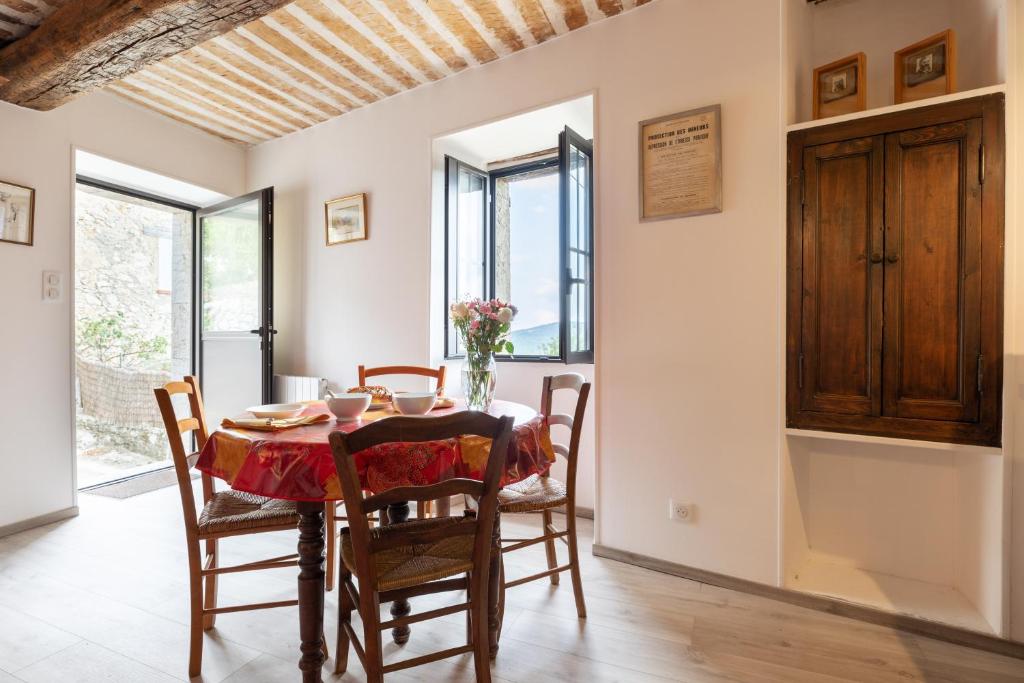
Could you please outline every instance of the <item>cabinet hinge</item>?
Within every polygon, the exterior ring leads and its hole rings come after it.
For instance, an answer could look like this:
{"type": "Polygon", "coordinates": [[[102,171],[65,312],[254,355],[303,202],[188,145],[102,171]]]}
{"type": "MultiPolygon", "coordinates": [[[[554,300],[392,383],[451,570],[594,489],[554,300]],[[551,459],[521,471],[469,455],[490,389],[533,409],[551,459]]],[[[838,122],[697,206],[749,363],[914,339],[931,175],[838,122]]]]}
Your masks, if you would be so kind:
{"type": "Polygon", "coordinates": [[[798,388],[803,388],[804,380],[804,354],[800,353],[798,357],[798,388]]]}
{"type": "Polygon", "coordinates": [[[806,204],[806,194],[805,171],[801,167],[799,176],[800,188],[800,201],[802,207],[806,204]]]}
{"type": "Polygon", "coordinates": [[[979,184],[983,184],[985,180],[986,159],[985,152],[985,145],[982,143],[979,147],[979,184]]]}
{"type": "Polygon", "coordinates": [[[984,373],[983,368],[983,355],[979,353],[977,361],[977,390],[979,394],[983,393],[983,377],[984,373]]]}

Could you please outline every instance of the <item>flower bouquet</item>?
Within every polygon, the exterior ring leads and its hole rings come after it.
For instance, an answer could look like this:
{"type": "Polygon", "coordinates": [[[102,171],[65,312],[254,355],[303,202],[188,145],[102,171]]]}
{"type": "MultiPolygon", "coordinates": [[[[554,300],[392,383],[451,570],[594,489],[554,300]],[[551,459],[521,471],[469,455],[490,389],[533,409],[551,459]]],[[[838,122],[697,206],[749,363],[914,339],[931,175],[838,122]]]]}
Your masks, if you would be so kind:
{"type": "Polygon", "coordinates": [[[508,339],[512,321],[517,313],[516,307],[499,299],[483,300],[474,298],[452,304],[450,311],[451,320],[460,337],[465,353],[465,360],[462,371],[462,386],[469,410],[487,411],[493,399],[496,382],[496,365],[494,354],[502,352],[514,353],[514,345],[508,339]]]}

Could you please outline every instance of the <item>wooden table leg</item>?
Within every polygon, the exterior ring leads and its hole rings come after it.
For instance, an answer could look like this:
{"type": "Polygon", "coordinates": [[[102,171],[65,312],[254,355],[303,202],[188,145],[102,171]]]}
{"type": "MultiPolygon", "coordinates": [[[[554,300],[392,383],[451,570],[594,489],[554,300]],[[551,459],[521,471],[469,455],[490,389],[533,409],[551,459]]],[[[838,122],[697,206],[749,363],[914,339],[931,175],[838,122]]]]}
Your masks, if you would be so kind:
{"type": "Polygon", "coordinates": [[[324,557],[325,540],[324,529],[324,503],[298,502],[297,507],[299,519],[298,563],[299,567],[298,586],[300,645],[301,656],[299,662],[303,683],[322,683],[321,670],[325,659],[323,649],[325,586],[324,557]]]}
{"type": "Polygon", "coordinates": [[[488,579],[488,617],[490,658],[495,658],[498,652],[500,631],[503,618],[502,584],[503,578],[503,567],[501,551],[500,512],[495,511],[495,520],[492,535],[492,552],[490,560],[488,579]]]}
{"type": "MultiPolygon", "coordinates": [[[[387,509],[387,524],[394,524],[402,523],[408,520],[410,512],[410,507],[408,502],[390,504],[387,509]]],[[[390,613],[395,619],[406,616],[412,611],[408,600],[395,600],[391,606],[390,613]]],[[[408,625],[392,628],[392,637],[396,644],[403,645],[408,642],[411,631],[408,625]]]]}

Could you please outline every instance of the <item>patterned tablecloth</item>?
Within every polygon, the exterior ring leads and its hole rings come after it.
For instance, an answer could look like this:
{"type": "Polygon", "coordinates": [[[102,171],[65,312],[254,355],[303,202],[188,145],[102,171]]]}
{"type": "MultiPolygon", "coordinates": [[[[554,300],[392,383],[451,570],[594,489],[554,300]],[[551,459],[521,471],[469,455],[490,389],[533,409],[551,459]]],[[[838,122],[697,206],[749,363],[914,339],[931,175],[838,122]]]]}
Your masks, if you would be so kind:
{"type": "MultiPolygon", "coordinates": [[[[366,412],[361,420],[350,422],[331,421],[274,432],[234,429],[221,429],[211,434],[196,464],[197,469],[228,482],[234,489],[279,499],[313,502],[342,499],[342,494],[328,438],[332,431],[351,432],[370,422],[395,415],[389,410],[366,412]]],[[[455,477],[482,479],[490,446],[490,439],[472,436],[465,436],[438,442],[384,444],[355,454],[356,465],[364,488],[374,494],[399,486],[432,484],[455,477]]],[[[546,421],[531,408],[517,403],[495,401],[488,412],[497,416],[510,415],[515,418],[513,437],[510,442],[502,484],[512,483],[548,469],[555,458],[546,421]]],[[[329,413],[322,401],[308,404],[303,414],[329,413]]],[[[434,417],[465,409],[460,404],[453,408],[431,411],[434,417]]]]}

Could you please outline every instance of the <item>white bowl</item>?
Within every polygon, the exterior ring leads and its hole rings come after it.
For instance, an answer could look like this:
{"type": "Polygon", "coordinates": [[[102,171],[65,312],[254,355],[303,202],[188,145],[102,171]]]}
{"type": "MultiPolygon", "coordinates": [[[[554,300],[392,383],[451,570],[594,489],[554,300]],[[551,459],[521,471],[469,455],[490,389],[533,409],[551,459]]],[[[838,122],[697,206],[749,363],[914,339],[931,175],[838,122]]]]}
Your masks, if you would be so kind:
{"type": "Polygon", "coordinates": [[[397,412],[406,415],[423,415],[429,412],[434,406],[437,397],[435,392],[397,392],[393,394],[392,403],[397,412]]]}
{"type": "Polygon", "coordinates": [[[327,406],[339,421],[350,421],[358,418],[370,405],[372,397],[369,393],[348,393],[337,395],[332,398],[326,399],[327,406]]]}
{"type": "Polygon", "coordinates": [[[270,404],[251,407],[246,410],[258,418],[284,419],[296,417],[301,414],[305,407],[302,403],[288,403],[284,404],[270,404]]]}

